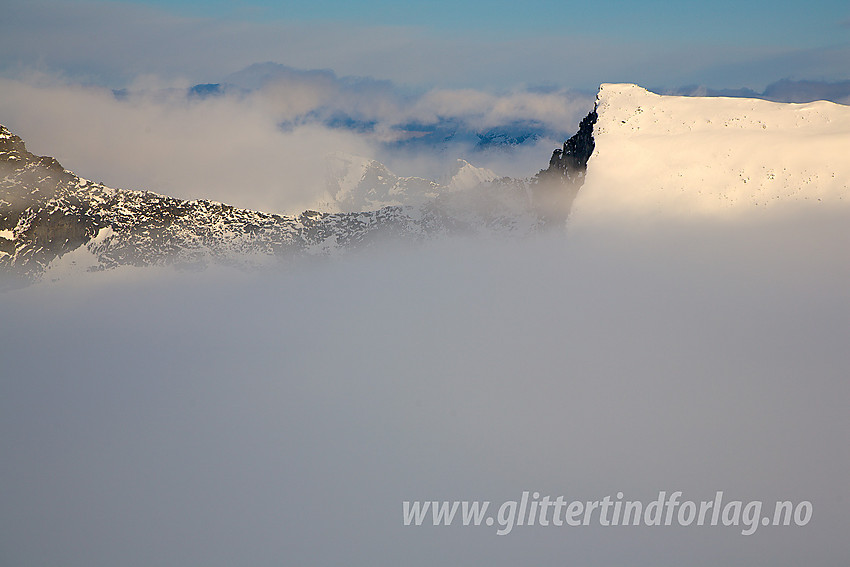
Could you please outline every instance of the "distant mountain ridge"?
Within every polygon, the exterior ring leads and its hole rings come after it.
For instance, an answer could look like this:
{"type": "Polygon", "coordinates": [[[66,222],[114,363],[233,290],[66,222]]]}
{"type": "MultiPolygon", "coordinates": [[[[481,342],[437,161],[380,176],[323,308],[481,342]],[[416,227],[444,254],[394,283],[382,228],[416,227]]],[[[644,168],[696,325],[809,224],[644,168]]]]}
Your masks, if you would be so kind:
{"type": "Polygon", "coordinates": [[[805,103],[823,100],[844,104],[850,104],[850,80],[834,82],[782,79],[766,86],[762,93],[749,88],[729,89],[715,89],[702,86],[691,85],[672,89],[664,89],[652,90],[661,94],[706,97],[758,98],[775,102],[800,103],[805,103]]]}

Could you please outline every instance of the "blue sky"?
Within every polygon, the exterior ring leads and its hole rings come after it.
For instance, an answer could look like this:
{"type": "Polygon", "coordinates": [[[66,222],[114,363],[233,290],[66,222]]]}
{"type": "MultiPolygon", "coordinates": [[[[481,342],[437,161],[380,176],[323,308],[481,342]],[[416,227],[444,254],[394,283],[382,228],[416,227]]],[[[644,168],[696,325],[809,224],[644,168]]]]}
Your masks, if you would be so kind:
{"type": "Polygon", "coordinates": [[[593,91],[600,82],[635,82],[648,86],[676,87],[695,83],[717,88],[760,88],[781,78],[835,81],[850,79],[850,5],[845,1],[791,2],[624,2],[620,1],[574,2],[489,0],[412,2],[319,0],[312,2],[237,2],[186,0],[7,0],[0,26],[0,74],[7,76],[35,70],[90,83],[123,88],[141,76],[193,82],[214,82],[255,62],[272,61],[298,68],[332,69],[339,75],[370,76],[416,87],[510,88],[516,85],[559,85],[593,91]]]}
{"type": "Polygon", "coordinates": [[[847,22],[850,17],[850,6],[842,0],[810,2],[718,0],[714,2],[658,1],[631,2],[616,0],[589,2],[538,0],[519,2],[512,0],[470,0],[462,2],[443,0],[401,2],[386,0],[355,2],[336,0],[315,0],[311,2],[277,2],[266,0],[247,2],[184,0],[120,0],[126,3],[152,5],[184,15],[213,17],[238,20],[336,21],[357,24],[400,26],[420,26],[439,33],[488,32],[510,32],[523,36],[538,34],[557,35],[579,34],[607,37],[613,40],[632,40],[734,42],[746,45],[821,46],[848,40],[847,22]]]}

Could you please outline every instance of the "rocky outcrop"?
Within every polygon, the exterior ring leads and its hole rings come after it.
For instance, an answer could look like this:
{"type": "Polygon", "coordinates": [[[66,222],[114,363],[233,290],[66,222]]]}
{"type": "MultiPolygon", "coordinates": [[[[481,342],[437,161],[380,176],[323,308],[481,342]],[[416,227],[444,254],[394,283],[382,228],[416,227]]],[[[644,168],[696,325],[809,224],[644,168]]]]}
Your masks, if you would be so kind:
{"type": "Polygon", "coordinates": [[[593,128],[598,116],[595,108],[580,123],[577,133],[565,142],[562,149],[556,149],[553,153],[546,174],[553,175],[560,175],[572,180],[583,177],[587,167],[587,163],[595,147],[593,135],[593,128]]]}
{"type": "Polygon", "coordinates": [[[577,133],[565,141],[562,148],[554,150],[547,169],[540,171],[532,181],[532,194],[536,208],[541,216],[548,224],[563,223],[569,214],[574,200],[583,183],[588,161],[595,148],[593,129],[598,116],[595,107],[580,123],[577,133]]]}
{"type": "Polygon", "coordinates": [[[67,171],[53,158],[36,156],[27,150],[23,140],[0,125],[0,235],[0,267],[13,267],[16,274],[26,277],[40,273],[52,259],[78,247],[92,238],[98,230],[98,220],[84,200],[73,194],[72,188],[77,179],[71,172],[67,171]]]}

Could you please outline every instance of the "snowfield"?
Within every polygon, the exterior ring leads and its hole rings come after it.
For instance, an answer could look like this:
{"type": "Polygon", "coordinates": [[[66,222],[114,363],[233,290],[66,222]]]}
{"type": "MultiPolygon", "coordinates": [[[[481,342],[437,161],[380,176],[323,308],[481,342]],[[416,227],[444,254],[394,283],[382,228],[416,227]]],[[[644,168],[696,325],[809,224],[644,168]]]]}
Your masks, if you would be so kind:
{"type": "Polygon", "coordinates": [[[654,218],[743,216],[759,208],[775,208],[797,203],[850,205],[850,107],[828,102],[800,104],[775,103],[756,99],[661,96],[631,84],[603,84],[597,96],[598,118],[594,131],[596,148],[589,161],[586,180],[574,204],[572,220],[578,224],[609,216],[654,218]]]}

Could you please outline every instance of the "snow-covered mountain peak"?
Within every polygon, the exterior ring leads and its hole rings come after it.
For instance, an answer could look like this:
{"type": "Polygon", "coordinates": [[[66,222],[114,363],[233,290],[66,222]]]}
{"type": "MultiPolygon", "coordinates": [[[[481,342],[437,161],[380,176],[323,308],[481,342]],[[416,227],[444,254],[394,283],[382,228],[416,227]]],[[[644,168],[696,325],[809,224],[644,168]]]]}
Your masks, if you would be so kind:
{"type": "Polygon", "coordinates": [[[660,96],[635,85],[603,84],[597,98],[598,119],[593,132],[596,148],[589,161],[586,181],[576,201],[572,220],[580,222],[602,215],[650,217],[665,216],[683,217],[728,215],[793,203],[850,203],[850,160],[845,159],[850,143],[850,107],[827,102],[792,104],[740,98],[660,96]]]}
{"type": "Polygon", "coordinates": [[[350,199],[370,169],[383,169],[385,174],[391,173],[375,160],[347,153],[338,152],[327,156],[326,162],[326,180],[327,188],[331,202],[338,203],[346,201],[350,199]]]}
{"type": "Polygon", "coordinates": [[[418,206],[434,198],[441,189],[439,183],[419,177],[401,177],[376,160],[350,154],[337,153],[327,157],[327,190],[330,202],[324,205],[331,209],[346,212],[363,212],[389,206],[418,206]]]}
{"type": "Polygon", "coordinates": [[[477,167],[463,159],[457,159],[455,164],[446,177],[447,180],[446,185],[449,190],[464,190],[473,189],[483,183],[487,183],[499,178],[491,169],[477,167]]]}
{"type": "Polygon", "coordinates": [[[323,207],[346,212],[359,212],[387,206],[420,206],[433,200],[441,194],[450,192],[474,190],[483,184],[489,183],[499,178],[493,171],[475,166],[463,159],[458,159],[450,170],[437,181],[415,176],[401,176],[391,171],[388,167],[374,159],[343,153],[335,153],[327,157],[327,190],[330,202],[322,203],[323,207]]]}
{"type": "Polygon", "coordinates": [[[650,95],[659,96],[638,85],[630,83],[602,83],[597,93],[597,102],[601,102],[615,97],[632,96],[641,96],[650,95]]]}
{"type": "Polygon", "coordinates": [[[673,134],[700,131],[724,131],[728,129],[757,131],[773,128],[786,130],[791,129],[824,130],[835,131],[836,125],[846,129],[849,120],[846,106],[824,101],[801,104],[771,102],[761,99],[659,95],[633,84],[604,84],[600,88],[597,98],[597,107],[601,117],[593,134],[598,135],[615,128],[620,135],[649,128],[654,134],[673,134]]]}

